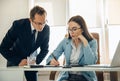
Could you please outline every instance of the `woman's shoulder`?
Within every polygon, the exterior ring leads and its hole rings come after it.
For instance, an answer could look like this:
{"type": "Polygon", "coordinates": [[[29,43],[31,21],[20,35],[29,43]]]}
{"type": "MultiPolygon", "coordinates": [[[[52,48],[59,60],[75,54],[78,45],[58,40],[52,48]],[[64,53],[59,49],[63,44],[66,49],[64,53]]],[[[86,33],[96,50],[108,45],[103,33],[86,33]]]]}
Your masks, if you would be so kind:
{"type": "Polygon", "coordinates": [[[71,41],[71,39],[65,37],[64,39],[63,37],[63,41],[71,41]]]}
{"type": "Polygon", "coordinates": [[[89,44],[97,43],[97,40],[95,39],[91,39],[93,40],[89,41],[89,44]]]}
{"type": "Polygon", "coordinates": [[[63,38],[62,42],[63,44],[68,43],[71,41],[70,39],[65,37],[66,38],[63,38]]]}

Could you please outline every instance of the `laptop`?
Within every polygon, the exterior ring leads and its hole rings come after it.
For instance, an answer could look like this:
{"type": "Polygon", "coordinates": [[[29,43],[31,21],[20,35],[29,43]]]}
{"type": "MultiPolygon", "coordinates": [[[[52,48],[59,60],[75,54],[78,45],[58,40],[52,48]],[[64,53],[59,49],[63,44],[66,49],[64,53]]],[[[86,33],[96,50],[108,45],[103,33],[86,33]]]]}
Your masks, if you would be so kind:
{"type": "Polygon", "coordinates": [[[106,67],[110,68],[115,67],[120,67],[120,40],[119,42],[116,49],[115,53],[112,60],[110,64],[97,64],[89,65],[85,65],[88,67],[99,67],[108,68],[106,67]]]}

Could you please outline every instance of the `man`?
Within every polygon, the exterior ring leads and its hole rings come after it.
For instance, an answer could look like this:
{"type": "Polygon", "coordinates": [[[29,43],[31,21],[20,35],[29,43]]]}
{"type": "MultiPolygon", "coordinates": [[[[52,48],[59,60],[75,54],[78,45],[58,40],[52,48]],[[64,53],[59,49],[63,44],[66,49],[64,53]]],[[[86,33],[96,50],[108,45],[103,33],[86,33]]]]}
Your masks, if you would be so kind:
{"type": "MultiPolygon", "coordinates": [[[[30,18],[22,19],[14,21],[12,26],[8,31],[3,40],[1,43],[0,48],[0,52],[4,58],[5,57],[7,60],[7,66],[22,66],[27,65],[27,57],[35,51],[40,47],[41,50],[39,54],[37,55],[36,60],[36,64],[39,64],[44,58],[48,52],[48,50],[49,44],[48,46],[49,41],[49,37],[50,31],[49,27],[46,23],[46,19],[47,13],[42,7],[36,6],[30,11],[30,18]],[[33,35],[32,37],[33,31],[34,30],[36,30],[35,36],[35,40],[33,41],[33,35]],[[33,46],[33,42],[36,42],[34,44],[33,46]]],[[[26,80],[29,81],[36,81],[36,72],[33,71],[33,72],[26,71],[25,74],[26,80]]]]}

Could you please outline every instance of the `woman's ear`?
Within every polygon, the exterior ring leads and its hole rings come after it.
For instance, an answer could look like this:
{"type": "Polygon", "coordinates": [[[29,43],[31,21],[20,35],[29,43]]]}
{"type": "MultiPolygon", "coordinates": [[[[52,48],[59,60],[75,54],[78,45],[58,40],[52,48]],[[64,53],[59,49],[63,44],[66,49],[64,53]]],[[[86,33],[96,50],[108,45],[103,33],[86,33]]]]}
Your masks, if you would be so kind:
{"type": "Polygon", "coordinates": [[[82,34],[84,32],[82,29],[82,34]]]}
{"type": "Polygon", "coordinates": [[[81,30],[83,32],[84,32],[82,28],[81,30]]]}
{"type": "Polygon", "coordinates": [[[65,38],[68,38],[69,36],[67,32],[65,35],[65,38]]]}
{"type": "Polygon", "coordinates": [[[29,21],[32,22],[32,20],[33,19],[29,18],[29,21]]]}
{"type": "Polygon", "coordinates": [[[81,34],[84,32],[82,28],[81,30],[81,34]]]}

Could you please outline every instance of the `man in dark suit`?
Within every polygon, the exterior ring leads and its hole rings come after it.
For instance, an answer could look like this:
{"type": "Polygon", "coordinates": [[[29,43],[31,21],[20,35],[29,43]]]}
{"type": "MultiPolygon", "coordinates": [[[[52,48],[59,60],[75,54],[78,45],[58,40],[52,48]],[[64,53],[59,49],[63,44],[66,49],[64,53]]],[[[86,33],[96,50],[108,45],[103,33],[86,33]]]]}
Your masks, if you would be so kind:
{"type": "MultiPolygon", "coordinates": [[[[4,58],[5,57],[7,60],[7,66],[22,66],[27,65],[27,57],[35,51],[40,47],[40,51],[36,58],[36,64],[39,64],[44,58],[48,52],[48,50],[49,44],[48,46],[49,41],[49,37],[50,31],[49,27],[46,23],[46,19],[47,13],[42,7],[36,6],[30,11],[30,18],[22,19],[14,21],[12,27],[9,29],[0,45],[0,52],[4,58]],[[35,37],[35,41],[33,41],[33,35],[32,37],[33,31],[34,30],[36,30],[35,37]],[[35,42],[34,44],[33,46],[33,42],[35,42]]],[[[29,71],[25,71],[25,76],[27,81],[36,81],[36,73],[35,71],[31,72],[29,71]]]]}

